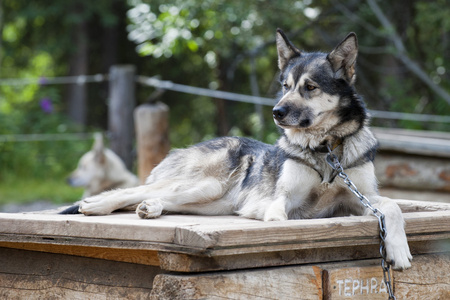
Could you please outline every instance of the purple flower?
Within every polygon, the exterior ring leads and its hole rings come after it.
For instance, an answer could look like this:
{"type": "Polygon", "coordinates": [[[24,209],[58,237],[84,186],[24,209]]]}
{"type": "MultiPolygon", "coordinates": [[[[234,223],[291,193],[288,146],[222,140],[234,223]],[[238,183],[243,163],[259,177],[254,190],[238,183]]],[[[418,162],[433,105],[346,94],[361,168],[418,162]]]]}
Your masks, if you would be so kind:
{"type": "Polygon", "coordinates": [[[44,98],[40,100],[40,104],[42,111],[48,114],[52,113],[53,109],[53,106],[51,100],[48,98],[44,98]]]}

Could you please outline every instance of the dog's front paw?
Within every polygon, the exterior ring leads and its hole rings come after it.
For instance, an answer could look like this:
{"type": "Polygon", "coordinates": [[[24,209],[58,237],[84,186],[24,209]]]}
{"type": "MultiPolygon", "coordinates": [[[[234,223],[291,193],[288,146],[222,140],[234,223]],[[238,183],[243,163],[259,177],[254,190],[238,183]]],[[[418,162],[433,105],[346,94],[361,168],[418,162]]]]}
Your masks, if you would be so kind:
{"type": "Polygon", "coordinates": [[[411,267],[412,256],[410,252],[408,244],[405,236],[395,236],[390,237],[386,237],[385,243],[386,251],[386,258],[387,262],[391,264],[393,269],[398,270],[402,270],[407,269],[411,267]]]}
{"type": "Polygon", "coordinates": [[[79,207],[79,212],[83,213],[85,215],[105,215],[109,214],[114,210],[112,206],[107,203],[109,202],[105,200],[101,195],[86,198],[80,202],[79,207]]]}
{"type": "Polygon", "coordinates": [[[138,206],[136,210],[136,212],[140,218],[147,219],[155,218],[159,217],[162,213],[163,209],[163,206],[160,201],[156,199],[151,199],[153,200],[145,200],[140,204],[138,206]]]}

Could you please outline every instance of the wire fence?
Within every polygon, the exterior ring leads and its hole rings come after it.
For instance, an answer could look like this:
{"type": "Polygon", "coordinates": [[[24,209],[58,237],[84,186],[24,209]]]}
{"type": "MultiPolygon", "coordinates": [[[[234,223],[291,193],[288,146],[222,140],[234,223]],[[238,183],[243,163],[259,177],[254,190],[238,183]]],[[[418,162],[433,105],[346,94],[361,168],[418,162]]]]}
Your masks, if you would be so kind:
{"type": "Polygon", "coordinates": [[[61,141],[86,140],[93,139],[94,133],[62,133],[58,134],[16,134],[0,135],[0,142],[26,142],[47,141],[61,141]]]}
{"type": "MultiPolygon", "coordinates": [[[[166,80],[162,80],[155,77],[137,75],[135,79],[137,83],[155,88],[200,96],[209,97],[215,99],[220,99],[261,105],[272,106],[277,102],[274,99],[270,98],[241,94],[210,89],[197,87],[175,83],[166,80]]],[[[76,84],[97,83],[110,80],[107,74],[97,74],[95,75],[87,75],[56,77],[22,78],[14,78],[0,79],[0,86],[21,86],[33,84],[37,84],[41,86],[59,84],[76,84]]],[[[16,142],[39,141],[85,140],[92,139],[93,133],[62,133],[60,134],[20,134],[0,135],[0,142],[16,142]]],[[[405,120],[423,122],[450,123],[450,116],[408,113],[373,110],[368,110],[372,118],[398,120],[405,120]]]]}
{"type": "Polygon", "coordinates": [[[21,86],[35,84],[41,85],[66,84],[75,84],[96,83],[108,81],[108,75],[104,74],[98,74],[94,75],[82,75],[76,76],[54,77],[50,77],[28,78],[14,78],[0,79],[0,86],[21,86]]]}
{"type": "MultiPolygon", "coordinates": [[[[179,92],[227,100],[234,101],[272,106],[277,102],[273,99],[269,98],[252,96],[241,94],[214,90],[189,86],[187,85],[177,84],[170,81],[161,80],[154,77],[137,76],[136,81],[139,83],[157,88],[179,92]]],[[[450,116],[433,115],[396,112],[373,110],[368,109],[369,112],[373,118],[418,121],[427,122],[450,123],[450,116]]]]}

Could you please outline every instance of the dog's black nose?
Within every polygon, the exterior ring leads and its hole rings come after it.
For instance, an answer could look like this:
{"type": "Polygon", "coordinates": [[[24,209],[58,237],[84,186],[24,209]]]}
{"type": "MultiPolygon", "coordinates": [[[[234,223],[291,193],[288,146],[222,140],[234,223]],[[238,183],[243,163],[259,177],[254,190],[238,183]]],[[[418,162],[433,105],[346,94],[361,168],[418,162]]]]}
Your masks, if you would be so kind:
{"type": "Polygon", "coordinates": [[[273,110],[273,117],[277,120],[281,120],[285,118],[288,113],[288,108],[284,106],[280,106],[282,107],[275,107],[273,110]]]}

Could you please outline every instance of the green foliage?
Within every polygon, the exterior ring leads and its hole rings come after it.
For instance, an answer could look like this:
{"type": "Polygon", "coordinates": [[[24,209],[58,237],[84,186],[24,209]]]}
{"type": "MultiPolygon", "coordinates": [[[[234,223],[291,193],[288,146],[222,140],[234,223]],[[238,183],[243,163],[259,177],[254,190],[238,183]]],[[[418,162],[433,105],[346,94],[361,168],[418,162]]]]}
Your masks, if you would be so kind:
{"type": "MultiPolygon", "coordinates": [[[[283,28],[294,43],[302,50],[330,50],[350,31],[357,32],[360,48],[358,59],[358,90],[364,95],[369,108],[405,112],[450,115],[450,105],[431,91],[429,87],[396,58],[398,51],[365,1],[340,1],[318,0],[279,1],[261,0],[250,1],[230,0],[128,0],[126,5],[123,0],[104,0],[92,1],[2,0],[0,4],[2,10],[0,56],[0,78],[35,78],[67,75],[70,69],[71,55],[78,46],[74,42],[74,34],[83,21],[88,25],[89,62],[87,74],[106,73],[109,66],[104,65],[104,57],[115,57],[114,63],[128,63],[137,65],[139,75],[156,76],[179,83],[246,94],[256,93],[249,83],[253,71],[257,79],[257,90],[262,97],[273,97],[278,89],[275,38],[275,28],[283,28]],[[102,39],[107,29],[115,29],[116,44],[120,45],[113,54],[102,39]]],[[[271,107],[264,107],[260,116],[254,105],[227,101],[221,111],[217,100],[174,92],[167,92],[159,99],[170,106],[171,143],[175,147],[182,147],[219,135],[219,120],[227,119],[229,134],[251,136],[273,143],[279,135],[272,120],[271,107]]],[[[450,44],[447,39],[450,28],[450,7],[445,0],[428,1],[416,0],[412,1],[377,2],[391,21],[406,47],[407,55],[420,66],[433,81],[446,91],[450,91],[450,44]]],[[[0,135],[15,134],[80,132],[80,127],[67,120],[66,87],[34,84],[20,86],[0,85],[0,135]]],[[[91,141],[57,141],[51,142],[0,142],[0,182],[38,178],[60,183],[74,167],[81,154],[90,149],[91,141]]],[[[87,128],[106,126],[107,85],[93,83],[89,88],[89,112],[87,128]]],[[[377,125],[449,131],[449,124],[375,120],[377,125]]],[[[137,92],[138,102],[142,103],[155,89],[139,86],[137,92]]],[[[4,183],[0,188],[0,193],[4,191],[4,183]]]]}
{"type": "MultiPolygon", "coordinates": [[[[115,25],[120,19],[111,7],[122,1],[101,0],[88,2],[84,1],[56,1],[50,2],[42,0],[29,1],[19,0],[5,0],[0,2],[3,19],[0,19],[0,25],[2,41],[0,55],[0,78],[42,78],[41,83],[22,85],[0,85],[0,135],[59,133],[72,133],[80,131],[81,127],[69,121],[66,115],[66,103],[64,98],[65,86],[45,85],[45,77],[62,76],[67,74],[69,57],[75,47],[72,39],[74,26],[82,21],[93,19],[104,27],[115,25]]],[[[27,201],[35,199],[47,199],[60,202],[69,202],[78,200],[81,195],[80,189],[75,189],[65,184],[65,179],[76,166],[78,159],[92,146],[92,140],[48,141],[17,141],[0,139],[0,201],[27,201]]]]}
{"type": "Polygon", "coordinates": [[[46,200],[54,202],[52,203],[63,204],[72,203],[79,200],[83,193],[83,189],[79,188],[74,188],[67,185],[62,178],[57,179],[47,178],[43,181],[41,177],[29,178],[21,178],[20,180],[16,177],[12,177],[9,179],[0,181],[0,205],[8,203],[26,203],[33,202],[37,200],[46,200]]]}

